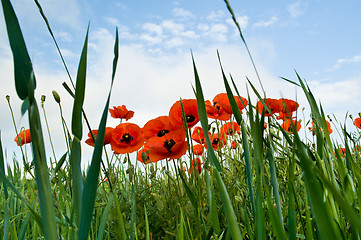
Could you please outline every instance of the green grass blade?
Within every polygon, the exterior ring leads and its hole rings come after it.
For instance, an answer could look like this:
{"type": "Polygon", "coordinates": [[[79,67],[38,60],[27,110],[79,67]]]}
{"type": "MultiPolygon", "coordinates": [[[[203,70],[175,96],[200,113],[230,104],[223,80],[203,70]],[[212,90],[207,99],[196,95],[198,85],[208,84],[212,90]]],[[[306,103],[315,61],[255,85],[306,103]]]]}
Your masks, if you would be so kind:
{"type": "Polygon", "coordinates": [[[74,103],[73,107],[72,120],[72,132],[74,136],[81,140],[82,136],[82,109],[84,101],[85,87],[86,78],[87,56],[88,37],[89,29],[89,24],[88,26],[86,36],[82,51],[77,73],[76,84],[74,103]]]}
{"type": "Polygon", "coordinates": [[[296,130],[293,125],[294,130],[293,130],[295,138],[294,140],[296,145],[296,155],[297,155],[304,174],[304,179],[310,204],[311,210],[315,219],[319,237],[323,239],[342,239],[341,235],[334,221],[330,221],[333,217],[331,211],[324,202],[324,192],[323,187],[319,179],[316,175],[315,169],[318,169],[314,163],[314,157],[311,152],[307,147],[300,139],[296,130]]]}
{"type": "Polygon", "coordinates": [[[208,198],[208,203],[210,210],[210,217],[213,228],[214,233],[218,236],[219,235],[221,231],[220,229],[220,225],[217,212],[215,198],[212,190],[208,172],[205,172],[206,189],[208,198]]]}
{"type": "Polygon", "coordinates": [[[197,199],[192,191],[189,187],[188,184],[185,179],[183,175],[183,174],[180,169],[176,169],[178,170],[178,175],[179,175],[184,186],[186,192],[190,200],[192,205],[196,211],[197,213],[198,211],[198,203],[197,199]]]}
{"type": "Polygon", "coordinates": [[[215,176],[220,195],[227,220],[229,229],[234,240],[239,240],[243,239],[242,236],[236,216],[230,198],[226,189],[226,187],[222,179],[219,171],[218,171],[213,167],[211,167],[212,171],[212,172],[215,176]]]}
{"type": "Polygon", "coordinates": [[[272,229],[274,232],[278,240],[279,239],[287,239],[287,236],[284,229],[282,220],[280,219],[276,210],[272,202],[270,194],[266,189],[265,194],[266,192],[266,197],[269,215],[269,221],[271,224],[273,228],[272,229]]]}
{"type": "Polygon", "coordinates": [[[145,219],[146,229],[146,236],[145,234],[146,240],[150,240],[150,233],[149,224],[147,210],[145,206],[144,204],[145,219]]]}
{"type": "MultiPolygon", "coordinates": [[[[248,184],[249,192],[251,203],[251,208],[254,216],[255,214],[255,201],[254,196],[253,181],[252,166],[250,154],[249,141],[248,139],[246,127],[244,122],[240,111],[228,82],[223,70],[219,55],[218,56],[218,57],[221,69],[225,87],[230,104],[231,108],[237,123],[241,126],[242,144],[244,152],[245,161],[246,169],[247,182],[248,184]]],[[[251,111],[252,105],[251,107],[251,102],[249,102],[249,107],[251,111]]]]}
{"type": "Polygon", "coordinates": [[[27,200],[19,191],[13,184],[13,183],[9,181],[9,180],[1,170],[0,172],[0,178],[1,178],[3,182],[9,189],[9,190],[13,191],[18,198],[22,200],[22,201],[26,206],[35,222],[42,228],[43,227],[41,221],[42,223],[40,215],[38,215],[31,205],[27,200]]]}
{"type": "Polygon", "coordinates": [[[181,213],[180,218],[180,222],[178,226],[176,239],[179,240],[184,240],[184,221],[182,209],[180,209],[181,213]]]}
{"type": "Polygon", "coordinates": [[[106,223],[108,219],[109,214],[111,209],[111,206],[114,200],[114,199],[113,195],[111,195],[105,208],[103,212],[99,226],[98,233],[98,235],[97,239],[99,240],[103,240],[104,238],[106,223]]]}
{"type": "Polygon", "coordinates": [[[25,43],[18,20],[15,13],[13,8],[9,0],[1,0],[3,8],[4,15],[8,36],[11,50],[13,54],[15,81],[16,91],[20,99],[25,100],[29,95],[33,95],[34,90],[36,86],[35,78],[31,78],[33,71],[32,63],[29,56],[25,43]],[[30,81],[34,81],[31,84],[30,81]]]}
{"type": "MultiPolygon", "coordinates": [[[[196,94],[197,104],[200,122],[201,122],[202,129],[204,134],[207,146],[212,146],[210,139],[208,135],[208,120],[206,112],[205,102],[203,93],[202,89],[197,70],[194,59],[192,54],[192,58],[194,73],[195,78],[196,94]]],[[[212,147],[208,147],[207,152],[208,152],[208,156],[212,165],[216,167],[218,171],[222,171],[221,166],[216,156],[212,147]]]]}
{"type": "MultiPolygon", "coordinates": [[[[10,225],[9,216],[9,210],[8,195],[7,188],[5,183],[3,183],[3,190],[4,194],[3,209],[4,214],[3,225],[3,238],[1,238],[5,240],[9,239],[9,229],[10,225]]],[[[0,173],[1,171],[4,176],[5,174],[5,161],[4,161],[2,145],[1,138],[1,130],[0,132],[0,173]]],[[[1,177],[0,179],[1,181],[1,177]]]]}
{"type": "MultiPolygon", "coordinates": [[[[232,235],[233,239],[242,239],[242,236],[232,204],[225,186],[223,181],[220,175],[221,167],[212,147],[208,147],[208,155],[210,162],[214,167],[214,168],[211,167],[213,173],[216,177],[217,184],[219,188],[224,210],[232,235]]],[[[197,70],[195,64],[195,62],[192,55],[193,66],[194,70],[196,90],[196,94],[199,116],[204,134],[206,142],[208,146],[212,146],[211,142],[208,135],[208,119],[206,113],[205,103],[203,93],[200,82],[197,70]]]]}
{"type": "Polygon", "coordinates": [[[136,224],[136,202],[135,191],[134,184],[132,184],[131,201],[131,210],[130,233],[130,240],[135,240],[136,238],[136,228],[135,230],[136,224]]]}
{"type": "Polygon", "coordinates": [[[101,161],[105,132],[106,125],[110,100],[111,92],[113,85],[114,79],[118,56],[118,31],[116,31],[115,54],[113,64],[113,72],[111,81],[111,85],[108,96],[107,101],[105,105],[100,123],[98,128],[98,132],[94,148],[91,164],[88,171],[87,176],[84,183],[84,188],[82,193],[81,206],[81,215],[79,229],[79,240],[87,239],[90,229],[92,218],[95,201],[97,190],[101,161]]]}
{"type": "MultiPolygon", "coordinates": [[[[283,221],[282,208],[281,204],[279,191],[278,182],[276,174],[276,170],[274,156],[275,153],[274,152],[272,145],[269,146],[271,147],[267,150],[266,157],[268,159],[270,170],[270,174],[271,182],[273,190],[273,193],[275,200],[277,212],[279,219],[282,225],[283,228],[284,226],[283,221]]],[[[266,140],[270,141],[269,139],[266,140]]]]}

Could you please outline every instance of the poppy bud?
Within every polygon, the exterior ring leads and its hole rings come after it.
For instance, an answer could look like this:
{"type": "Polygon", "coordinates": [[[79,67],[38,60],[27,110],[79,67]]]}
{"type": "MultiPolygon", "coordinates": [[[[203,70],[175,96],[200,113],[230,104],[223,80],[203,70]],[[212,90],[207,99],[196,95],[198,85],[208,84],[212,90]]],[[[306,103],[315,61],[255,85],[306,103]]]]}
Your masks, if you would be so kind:
{"type": "Polygon", "coordinates": [[[60,103],[60,97],[56,91],[54,89],[52,92],[54,98],[57,103],[60,103]]]}
{"type": "Polygon", "coordinates": [[[6,95],[6,98],[9,103],[10,100],[10,96],[8,95],[6,95]]]}

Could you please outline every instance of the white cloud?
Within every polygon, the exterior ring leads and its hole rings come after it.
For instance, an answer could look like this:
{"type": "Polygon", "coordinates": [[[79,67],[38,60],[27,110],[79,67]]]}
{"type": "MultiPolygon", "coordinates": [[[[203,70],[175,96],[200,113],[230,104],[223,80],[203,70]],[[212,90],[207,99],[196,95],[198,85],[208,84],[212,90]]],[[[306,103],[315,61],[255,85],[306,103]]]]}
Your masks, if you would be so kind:
{"type": "Polygon", "coordinates": [[[194,18],[195,16],[189,11],[182,8],[174,8],[173,11],[174,16],[184,18],[194,18]]]}
{"type": "Polygon", "coordinates": [[[361,55],[357,55],[349,58],[344,58],[338,59],[334,65],[330,68],[326,69],[326,71],[331,71],[339,68],[343,65],[349,63],[357,63],[361,61],[361,55]]]}
{"type": "Polygon", "coordinates": [[[217,42],[226,42],[227,40],[227,35],[228,29],[226,25],[222,24],[211,24],[209,30],[203,34],[211,40],[217,42]]]}
{"type": "Polygon", "coordinates": [[[184,31],[184,24],[176,23],[172,20],[164,20],[161,24],[161,25],[163,28],[168,30],[175,34],[179,34],[179,33],[184,31]]]}
{"type": "Polygon", "coordinates": [[[209,21],[219,21],[223,19],[224,13],[222,10],[217,10],[219,11],[213,11],[205,18],[209,21]]]}
{"type": "Polygon", "coordinates": [[[151,33],[155,33],[157,35],[161,35],[163,33],[162,26],[152,23],[148,23],[150,22],[142,24],[142,29],[147,31],[151,33]]]}
{"type": "Polygon", "coordinates": [[[287,7],[287,11],[288,11],[292,18],[296,18],[305,13],[307,9],[307,5],[300,2],[296,2],[296,3],[288,5],[287,7]]]}
{"type": "Polygon", "coordinates": [[[150,33],[143,33],[140,35],[140,39],[147,42],[147,43],[152,45],[161,43],[162,42],[164,37],[163,35],[163,31],[162,26],[152,23],[151,23],[147,22],[149,23],[145,23],[142,25],[142,29],[143,29],[150,33]]]}
{"type": "MultiPolygon", "coordinates": [[[[248,25],[249,21],[249,17],[247,16],[239,16],[241,17],[237,17],[236,19],[241,29],[242,30],[246,29],[248,25]]],[[[234,19],[229,18],[225,21],[229,24],[233,26],[235,26],[235,24],[233,20],[234,19]]]]}
{"type": "Polygon", "coordinates": [[[72,42],[72,37],[70,33],[68,32],[62,31],[60,32],[55,32],[55,37],[60,40],[64,42],[72,42]]]}
{"type": "Polygon", "coordinates": [[[260,21],[253,24],[254,27],[268,27],[274,24],[278,21],[278,18],[276,16],[272,16],[269,20],[265,21],[260,21]]]}
{"type": "Polygon", "coordinates": [[[209,25],[202,23],[201,23],[197,25],[197,29],[203,32],[205,32],[209,30],[210,29],[209,25]]]}

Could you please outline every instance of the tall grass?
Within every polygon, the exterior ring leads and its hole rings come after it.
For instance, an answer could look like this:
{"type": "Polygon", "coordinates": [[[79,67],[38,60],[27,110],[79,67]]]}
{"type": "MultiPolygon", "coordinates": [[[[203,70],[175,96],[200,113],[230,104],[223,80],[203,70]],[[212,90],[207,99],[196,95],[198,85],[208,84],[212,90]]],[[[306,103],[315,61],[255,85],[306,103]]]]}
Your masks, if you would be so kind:
{"type": "MultiPolygon", "coordinates": [[[[314,124],[315,137],[302,139],[293,123],[289,129],[284,129],[281,122],[273,116],[266,117],[265,113],[272,110],[265,103],[265,89],[260,94],[248,79],[248,85],[264,107],[263,113],[259,114],[260,105],[252,103],[251,97],[247,95],[248,105],[240,98],[236,83],[232,77],[228,78],[224,72],[219,52],[218,57],[223,81],[233,114],[230,121],[240,126],[240,134],[230,135],[222,149],[215,150],[211,147],[201,156],[202,166],[200,172],[192,163],[196,155],[192,150],[191,132],[186,131],[189,148],[187,154],[171,162],[164,160],[147,164],[132,161],[133,154],[108,154],[109,148],[103,144],[105,138],[108,109],[118,58],[118,34],[116,30],[111,85],[96,136],[92,135],[95,145],[92,159],[87,169],[80,169],[83,121],[87,118],[83,109],[87,63],[88,27],[81,55],[75,85],[69,76],[73,89],[63,84],[74,99],[70,134],[63,118],[60,97],[54,92],[55,99],[59,104],[65,139],[67,148],[64,155],[54,164],[47,165],[39,113],[34,95],[36,80],[17,18],[9,0],[1,0],[11,48],[14,57],[15,83],[18,96],[23,102],[23,114],[28,113],[32,140],[33,168],[20,169],[18,159],[14,159],[12,168],[5,163],[0,138],[0,178],[2,182],[0,189],[0,233],[3,239],[31,239],[35,238],[58,239],[288,239],[360,239],[361,229],[361,194],[360,151],[356,149],[360,142],[360,131],[347,129],[345,125],[338,126],[343,134],[343,143],[337,143],[331,138],[321,104],[316,104],[315,98],[306,82],[296,73],[296,81],[285,79],[301,89],[308,101],[311,112],[310,119],[314,124]],[[238,97],[246,108],[243,114],[237,104],[238,97]],[[338,145],[343,145],[345,154],[340,153],[338,145]],[[35,178],[26,178],[25,173],[31,173],[35,178]]],[[[194,89],[199,117],[207,146],[213,146],[207,131],[218,132],[223,121],[209,121],[203,91],[201,77],[198,73],[193,53],[194,89]]],[[[238,28],[241,38],[247,49],[256,72],[256,68],[244,38],[229,3],[224,1],[238,28]]],[[[35,1],[53,38],[60,55],[60,51],[44,13],[39,3],[35,1]]],[[[186,118],[182,101],[183,118],[186,118]]]]}

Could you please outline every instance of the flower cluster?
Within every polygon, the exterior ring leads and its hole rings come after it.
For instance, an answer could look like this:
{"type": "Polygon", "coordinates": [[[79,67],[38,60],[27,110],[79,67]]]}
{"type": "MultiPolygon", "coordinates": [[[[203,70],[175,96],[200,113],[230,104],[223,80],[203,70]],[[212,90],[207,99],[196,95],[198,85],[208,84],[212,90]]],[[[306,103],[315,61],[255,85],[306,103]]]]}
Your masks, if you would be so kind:
{"type": "MultiPolygon", "coordinates": [[[[197,99],[185,99],[175,102],[171,107],[167,116],[161,116],[150,120],[141,128],[137,124],[126,122],[122,122],[114,128],[108,126],[105,132],[104,145],[110,144],[112,151],[116,154],[132,153],[138,150],[137,159],[144,163],[155,162],[164,159],[177,159],[186,154],[189,147],[186,138],[186,129],[192,133],[191,136],[195,143],[193,147],[193,153],[199,156],[203,154],[204,149],[211,147],[216,150],[218,150],[225,146],[228,136],[240,131],[240,127],[237,123],[229,122],[232,112],[226,92],[216,95],[212,102],[208,100],[205,102],[207,115],[210,118],[226,122],[217,132],[207,132],[211,141],[211,146],[207,146],[202,128],[196,125],[199,121],[197,99]]],[[[109,109],[112,117],[127,120],[133,118],[134,112],[129,110],[123,105],[109,109]]],[[[248,102],[245,98],[240,98],[235,96],[236,102],[241,112],[247,106],[248,102]]],[[[97,130],[94,130],[88,134],[89,138],[85,141],[89,146],[94,146],[94,142],[97,136],[97,130]]],[[[191,169],[201,166],[202,162],[195,159],[191,169]]],[[[232,147],[239,144],[233,143],[232,147]]]]}

